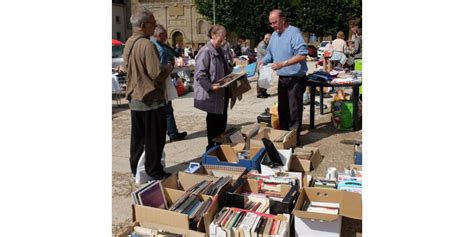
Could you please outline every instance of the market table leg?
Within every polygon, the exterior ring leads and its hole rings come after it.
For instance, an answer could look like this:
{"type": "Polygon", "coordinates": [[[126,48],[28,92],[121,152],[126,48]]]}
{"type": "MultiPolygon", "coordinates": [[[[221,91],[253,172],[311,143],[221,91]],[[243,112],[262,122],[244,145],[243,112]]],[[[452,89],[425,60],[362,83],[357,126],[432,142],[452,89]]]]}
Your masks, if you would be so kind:
{"type": "Polygon", "coordinates": [[[324,113],[324,108],[323,101],[324,95],[323,90],[323,86],[320,86],[320,114],[323,115],[324,113]]]}

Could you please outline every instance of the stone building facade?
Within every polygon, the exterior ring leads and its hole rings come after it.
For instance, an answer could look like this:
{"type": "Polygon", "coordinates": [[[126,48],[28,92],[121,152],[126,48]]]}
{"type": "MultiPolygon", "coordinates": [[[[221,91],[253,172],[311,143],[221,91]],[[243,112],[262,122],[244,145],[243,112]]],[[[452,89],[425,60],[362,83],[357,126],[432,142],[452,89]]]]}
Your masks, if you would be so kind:
{"type": "Polygon", "coordinates": [[[182,47],[188,47],[197,48],[198,43],[206,43],[209,39],[207,35],[212,22],[207,21],[204,16],[199,14],[192,0],[133,0],[131,5],[132,9],[136,6],[139,5],[145,6],[153,12],[156,20],[166,28],[168,32],[168,44],[173,47],[178,44],[182,47]]]}

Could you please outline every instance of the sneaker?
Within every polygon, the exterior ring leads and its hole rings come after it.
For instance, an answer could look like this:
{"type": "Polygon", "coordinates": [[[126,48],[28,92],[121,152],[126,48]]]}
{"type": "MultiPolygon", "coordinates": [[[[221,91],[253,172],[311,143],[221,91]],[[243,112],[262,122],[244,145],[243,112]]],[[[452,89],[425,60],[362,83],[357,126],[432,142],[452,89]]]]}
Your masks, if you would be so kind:
{"type": "Polygon", "coordinates": [[[178,133],[176,137],[172,138],[170,138],[170,142],[182,140],[187,136],[187,132],[180,132],[182,133],[178,133]]]}

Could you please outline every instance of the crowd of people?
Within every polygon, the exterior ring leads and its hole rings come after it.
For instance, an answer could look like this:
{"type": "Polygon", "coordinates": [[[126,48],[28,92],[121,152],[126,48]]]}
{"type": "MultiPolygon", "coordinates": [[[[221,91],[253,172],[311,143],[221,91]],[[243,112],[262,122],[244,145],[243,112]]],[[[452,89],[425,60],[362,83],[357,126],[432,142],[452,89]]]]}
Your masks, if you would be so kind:
{"type": "MultiPolygon", "coordinates": [[[[247,45],[238,44],[233,47],[226,41],[227,31],[223,25],[212,25],[208,33],[209,41],[205,44],[199,44],[195,52],[189,47],[182,49],[178,43],[174,49],[166,44],[168,36],[165,28],[157,23],[152,12],[145,7],[141,6],[135,9],[130,19],[133,29],[133,34],[126,42],[123,55],[124,61],[123,70],[127,75],[126,98],[129,102],[131,113],[131,124],[130,163],[132,174],[136,174],[138,162],[143,152],[145,152],[145,171],[152,180],[160,180],[169,176],[162,165],[161,161],[167,133],[171,141],[185,139],[187,132],[178,132],[173,112],[172,100],[177,97],[170,76],[174,66],[175,59],[181,56],[194,57],[195,61],[194,80],[194,107],[207,113],[206,120],[207,138],[208,142],[206,150],[218,144],[212,140],[225,131],[227,124],[229,97],[228,88],[219,86],[219,81],[233,71],[234,58],[249,51],[247,45]]],[[[308,51],[301,32],[298,28],[290,24],[282,11],[276,8],[269,13],[268,20],[274,32],[266,34],[256,48],[258,70],[264,65],[271,63],[271,67],[278,74],[278,111],[281,130],[297,130],[297,146],[301,144],[300,137],[303,107],[303,94],[306,88],[306,76],[308,69],[306,62],[308,51]]],[[[359,29],[352,27],[353,36],[350,47],[344,39],[344,32],[339,32],[331,45],[332,55],[324,58],[327,64],[337,63],[344,65],[354,59],[361,58],[361,35],[359,29]]],[[[262,98],[269,97],[265,89],[257,88],[257,97],[262,98]]]]}

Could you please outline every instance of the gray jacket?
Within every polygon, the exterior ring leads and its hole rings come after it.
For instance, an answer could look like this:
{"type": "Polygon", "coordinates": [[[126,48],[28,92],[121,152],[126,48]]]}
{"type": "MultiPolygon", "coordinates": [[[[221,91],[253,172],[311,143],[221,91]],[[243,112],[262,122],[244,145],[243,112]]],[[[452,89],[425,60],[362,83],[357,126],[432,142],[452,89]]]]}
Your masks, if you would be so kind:
{"type": "Polygon", "coordinates": [[[225,76],[231,73],[232,69],[224,58],[224,52],[219,48],[220,54],[212,45],[209,41],[205,46],[201,48],[196,56],[194,76],[195,81],[194,86],[194,107],[209,113],[222,114],[224,113],[224,103],[227,101],[225,97],[225,89],[222,88],[216,91],[211,91],[211,85],[217,82],[225,76]]]}
{"type": "Polygon", "coordinates": [[[262,40],[258,45],[257,48],[257,62],[263,61],[262,60],[263,58],[266,54],[267,49],[266,51],[266,49],[268,45],[262,40]]]}
{"type": "Polygon", "coordinates": [[[362,57],[362,36],[357,36],[354,40],[354,48],[352,53],[354,58],[355,59],[361,59],[362,57]]]}

